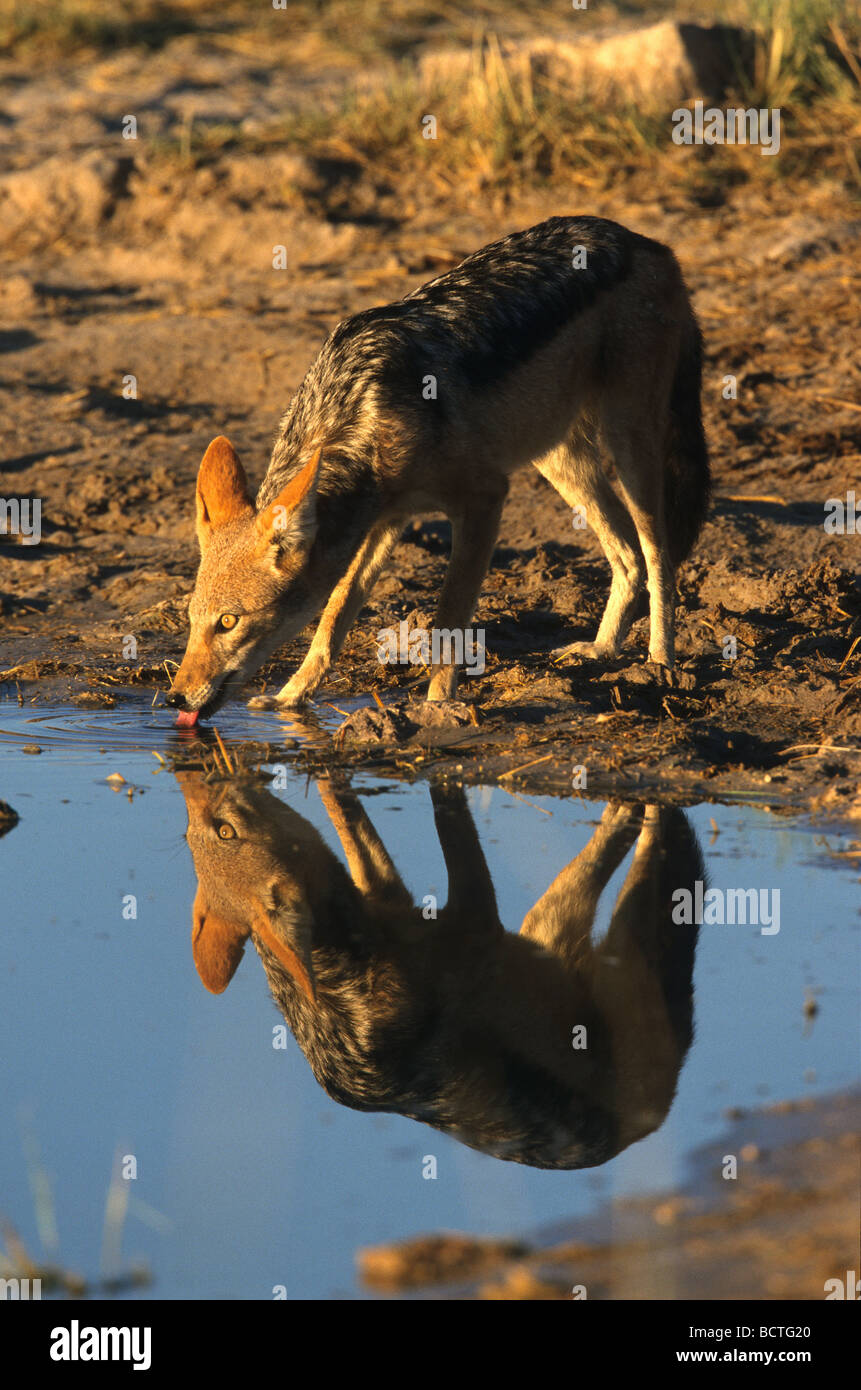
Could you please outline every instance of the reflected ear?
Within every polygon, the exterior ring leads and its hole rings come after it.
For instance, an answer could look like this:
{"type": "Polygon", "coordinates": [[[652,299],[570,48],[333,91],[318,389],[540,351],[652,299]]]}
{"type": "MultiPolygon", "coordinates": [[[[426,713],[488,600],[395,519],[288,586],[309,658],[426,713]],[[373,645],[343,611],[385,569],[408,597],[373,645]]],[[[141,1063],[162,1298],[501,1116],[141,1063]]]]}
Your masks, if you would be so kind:
{"type": "Polygon", "coordinates": [[[257,516],[256,525],[262,546],[276,544],[287,549],[304,549],[310,547],[317,530],[316,499],[322,449],[318,448],[308,463],[285,487],[273,503],[257,516]]]}
{"type": "Polygon", "coordinates": [[[211,538],[212,528],[228,523],[253,510],[253,505],[245,472],[233,447],[223,435],[210,442],[199,468],[196,491],[196,528],[201,551],[205,550],[211,538]]]}
{"type": "Polygon", "coordinates": [[[260,938],[298,985],[310,1003],[316,1003],[316,982],[310,950],[303,952],[304,960],[299,954],[270,923],[268,915],[259,902],[254,927],[260,938]]]}
{"type": "Polygon", "coordinates": [[[233,977],[244,952],[244,946],[249,934],[248,928],[220,917],[209,909],[201,886],[199,885],[193,907],[192,946],[195,965],[201,980],[207,990],[215,994],[223,993],[233,977]]]}

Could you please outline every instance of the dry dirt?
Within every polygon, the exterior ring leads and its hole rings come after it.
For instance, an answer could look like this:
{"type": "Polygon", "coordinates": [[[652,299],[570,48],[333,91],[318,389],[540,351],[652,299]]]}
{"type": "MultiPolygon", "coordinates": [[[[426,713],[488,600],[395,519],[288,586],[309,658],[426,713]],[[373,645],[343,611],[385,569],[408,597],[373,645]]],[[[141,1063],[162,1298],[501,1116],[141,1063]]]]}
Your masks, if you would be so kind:
{"type": "MultiPolygon", "coordinates": [[[[861,814],[861,510],[857,534],[825,534],[826,499],[861,495],[861,411],[857,402],[858,209],[829,169],[800,182],[761,178],[715,187],[707,199],[632,173],[599,187],[583,178],[467,196],[409,161],[379,169],[343,144],[322,156],[290,147],[232,144],[195,159],[189,133],[227,116],[253,133],[275,107],[318,100],[344,80],[336,65],[315,61],[313,45],[291,52],[188,33],[154,52],[135,49],[32,66],[0,61],[0,290],[1,496],[42,499],[42,544],[0,541],[0,692],[27,701],[123,702],[167,687],[165,662],[183,655],[185,602],[194,577],[193,489],[198,460],[213,435],[229,434],[255,482],[263,474],[278,418],[328,331],[345,315],[401,295],[489,240],[558,212],[606,215],[674,246],[685,271],[707,341],[704,406],[714,477],[714,501],[705,532],[679,578],[678,682],[660,688],[645,669],[646,621],[638,622],[623,657],[612,663],[552,665],[551,649],[594,634],[608,588],[609,571],[590,532],[576,532],[561,499],[531,470],[514,480],[497,551],[475,620],[486,631],[487,670],[462,684],[462,702],[446,713],[423,711],[416,669],[377,664],[377,630],[431,613],[446,562],[447,524],[422,518],[406,533],[320,698],[337,708],[357,694],[406,704],[403,718],[384,716],[375,705],[300,756],[391,770],[456,766],[469,780],[516,772],[510,784],[565,791],[575,765],[586,767],[590,792],[656,789],[676,797],[734,795],[861,814]],[[124,141],[118,131],[127,112],[138,112],[140,139],[124,141]],[[123,635],[137,637],[137,660],[123,660],[123,635]],[[273,246],[286,247],[287,270],[272,269],[273,246]],[[727,376],[737,379],[737,400],[722,396],[727,376]],[[122,395],[127,375],[136,377],[137,399],[122,395]],[[735,660],[723,657],[728,635],[738,640],[735,660]],[[179,140],[179,155],[158,143],[179,140]]],[[[307,632],[282,653],[249,693],[283,681],[307,646],[307,632]]]]}

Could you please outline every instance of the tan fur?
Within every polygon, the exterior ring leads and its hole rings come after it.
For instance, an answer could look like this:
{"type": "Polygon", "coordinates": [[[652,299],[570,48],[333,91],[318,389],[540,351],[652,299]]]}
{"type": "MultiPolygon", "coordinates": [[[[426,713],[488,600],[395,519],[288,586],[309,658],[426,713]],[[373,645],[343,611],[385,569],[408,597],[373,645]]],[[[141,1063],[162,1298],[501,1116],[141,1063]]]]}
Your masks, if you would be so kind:
{"type": "Polygon", "coordinates": [[[239,964],[249,932],[238,921],[220,917],[208,909],[206,897],[203,889],[199,886],[193,907],[192,944],[194,961],[200,978],[209,991],[217,994],[224,991],[232,978],[239,964]]]}
{"type": "Polygon", "coordinates": [[[253,508],[244,470],[229,440],[220,435],[208,446],[199,469],[196,492],[197,533],[202,551],[209,543],[213,528],[235,520],[253,508]]]}
{"type": "Polygon", "coordinates": [[[261,542],[259,554],[287,524],[290,514],[294,514],[307,500],[316,483],[322,451],[319,447],[308,463],[287,485],[272,504],[257,515],[256,526],[261,542]]]}

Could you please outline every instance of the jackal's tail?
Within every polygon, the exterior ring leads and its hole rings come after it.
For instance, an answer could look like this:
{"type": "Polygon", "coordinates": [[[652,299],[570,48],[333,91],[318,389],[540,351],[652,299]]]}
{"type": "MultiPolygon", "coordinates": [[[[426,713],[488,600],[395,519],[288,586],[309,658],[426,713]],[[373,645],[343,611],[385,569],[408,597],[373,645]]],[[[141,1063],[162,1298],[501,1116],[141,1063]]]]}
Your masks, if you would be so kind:
{"type": "Polygon", "coordinates": [[[689,555],[705,520],[710,496],[710,469],[701,413],[702,337],[693,314],[682,336],[670,400],[670,428],[666,459],[665,490],[666,527],[671,562],[676,569],[689,555]]]}

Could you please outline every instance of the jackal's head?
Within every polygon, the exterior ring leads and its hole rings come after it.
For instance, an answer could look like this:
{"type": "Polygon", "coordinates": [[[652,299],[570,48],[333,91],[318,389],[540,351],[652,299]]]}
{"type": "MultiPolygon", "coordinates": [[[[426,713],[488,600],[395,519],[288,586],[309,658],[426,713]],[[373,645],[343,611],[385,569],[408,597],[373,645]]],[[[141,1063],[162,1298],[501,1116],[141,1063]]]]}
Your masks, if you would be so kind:
{"type": "Polygon", "coordinates": [[[251,935],[273,955],[312,1007],[316,990],[312,951],[313,923],[312,901],[318,890],[312,879],[326,886],[331,876],[320,872],[321,862],[334,858],[311,825],[262,789],[246,781],[211,784],[197,771],[176,773],[188,811],[187,842],[192,853],[198,884],[193,910],[192,942],[195,963],[201,979],[209,991],[221,994],[233,977],[251,935]]]}
{"type": "Polygon", "coordinates": [[[295,636],[316,616],[316,601],[307,581],[307,562],[316,531],[316,497],[320,449],[267,509],[256,513],[243,467],[228,439],[219,436],[209,445],[199,469],[196,491],[196,524],[202,559],[189,606],[190,632],[185,654],[167,701],[182,711],[177,722],[191,726],[200,715],[207,717],[246,682],[279,645],[295,636]]]}

